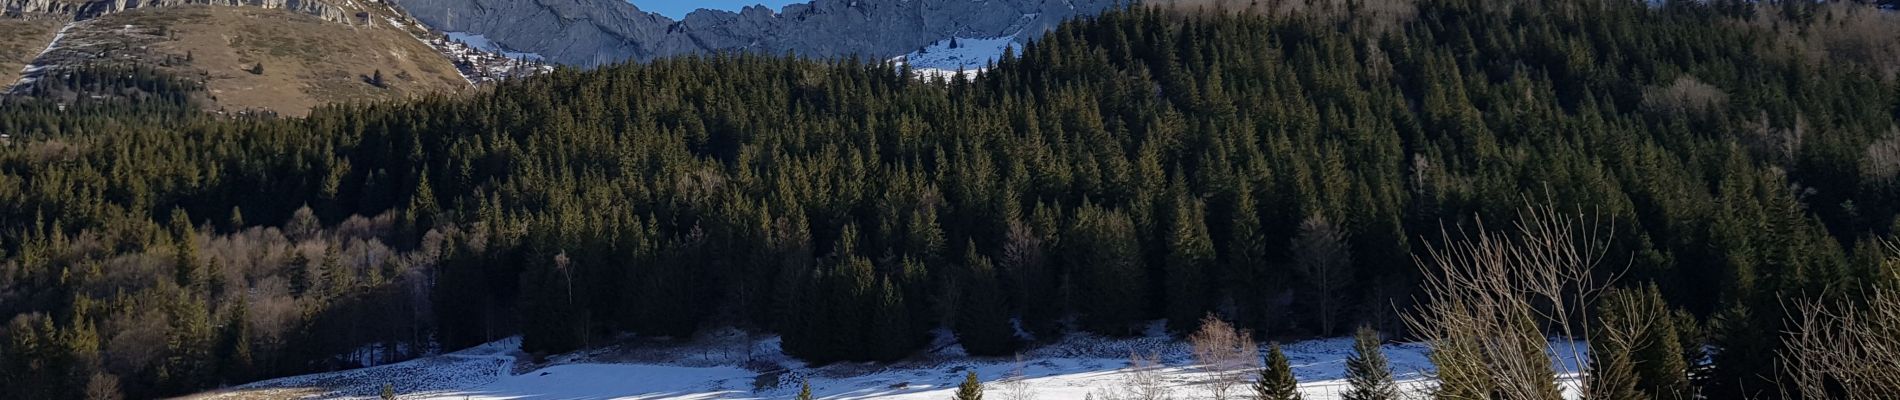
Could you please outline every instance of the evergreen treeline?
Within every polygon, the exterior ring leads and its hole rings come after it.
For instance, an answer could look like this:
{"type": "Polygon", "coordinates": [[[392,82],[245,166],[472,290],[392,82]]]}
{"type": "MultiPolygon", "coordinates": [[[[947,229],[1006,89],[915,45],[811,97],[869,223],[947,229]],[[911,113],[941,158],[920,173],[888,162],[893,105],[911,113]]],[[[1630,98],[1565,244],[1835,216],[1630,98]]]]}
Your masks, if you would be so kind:
{"type": "MultiPolygon", "coordinates": [[[[688,57],[588,71],[563,70],[462,97],[322,108],[303,119],[230,119],[169,107],[10,101],[0,105],[0,245],[0,314],[12,321],[0,338],[0,397],[73,398],[96,392],[144,398],[263,377],[351,366],[368,353],[397,358],[521,334],[527,351],[550,354],[595,345],[620,332],[679,337],[722,324],[781,334],[785,351],[812,361],[894,360],[919,350],[931,329],[948,326],[973,354],[1000,355],[1065,332],[1066,325],[1110,335],[1133,334],[1155,317],[1186,334],[1210,311],[1271,336],[1340,335],[1362,322],[1397,332],[1397,313],[1416,290],[1415,254],[1480,215],[1499,225],[1529,200],[1585,212],[1614,237],[1604,263],[1680,314],[1682,346],[1649,345],[1635,352],[1714,349],[1713,364],[1688,366],[1712,399],[1770,395],[1784,297],[1847,293],[1884,275],[1870,239],[1895,233],[1900,196],[1900,88],[1877,58],[1814,56],[1760,19],[1819,25],[1844,6],[1803,2],[1536,2],[1429,0],[1401,20],[1127,9],[1065,24],[972,80],[917,79],[888,65],[747,55],[688,57]]],[[[1635,387],[1675,390],[1675,383],[1642,378],[1635,387]]]]}

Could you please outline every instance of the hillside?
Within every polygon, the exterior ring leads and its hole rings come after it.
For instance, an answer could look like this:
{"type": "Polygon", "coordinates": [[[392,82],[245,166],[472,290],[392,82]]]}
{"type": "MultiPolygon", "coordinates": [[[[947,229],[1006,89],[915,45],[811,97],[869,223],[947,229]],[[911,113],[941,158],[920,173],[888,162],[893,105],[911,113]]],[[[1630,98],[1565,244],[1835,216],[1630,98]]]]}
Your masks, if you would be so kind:
{"type": "MultiPolygon", "coordinates": [[[[15,8],[38,11],[0,18],[0,63],[15,94],[33,94],[35,80],[61,75],[63,69],[91,65],[134,65],[202,83],[206,109],[214,111],[266,110],[287,115],[300,115],[321,104],[401,99],[432,93],[454,93],[470,87],[472,82],[486,81],[494,70],[510,68],[509,62],[449,40],[412,22],[400,9],[373,1],[329,3],[303,1],[254,3],[203,1],[158,1],[111,7],[89,2],[76,6],[27,2],[15,8]]],[[[61,92],[47,95],[70,99],[83,94],[61,92]]]]}
{"type": "MultiPolygon", "coordinates": [[[[412,369],[459,360],[435,356],[512,338],[529,368],[498,379],[497,395],[575,387],[617,394],[655,390],[604,378],[569,381],[568,375],[672,374],[651,359],[583,359],[577,366],[562,357],[611,350],[632,337],[672,343],[733,330],[768,346],[763,369],[840,368],[829,394],[919,381],[929,396],[960,371],[925,365],[916,380],[868,371],[918,360],[1027,358],[1093,338],[1115,340],[1189,336],[1210,325],[1250,330],[1260,342],[1337,337],[1364,327],[1428,348],[1447,399],[1516,390],[1535,400],[1561,399],[1552,338],[1589,343],[1589,385],[1653,398],[1774,399],[1794,381],[1813,389],[1892,394],[1900,359],[1867,350],[1899,348],[1900,259],[1900,78],[1893,75],[1900,42],[1870,40],[1900,27],[1900,15],[1860,3],[1429,0],[1399,6],[1221,12],[1137,6],[1064,23],[967,79],[921,80],[895,73],[885,59],[838,60],[740,53],[559,70],[458,95],[318,108],[303,118],[246,118],[184,106],[196,85],[111,69],[86,70],[72,81],[164,101],[0,101],[0,269],[0,398],[162,397],[376,364],[412,369]]],[[[681,380],[701,390],[743,387],[742,362],[681,380]]],[[[962,39],[927,51],[950,63],[986,58],[996,41],[964,51],[962,39]]],[[[361,371],[314,378],[362,389],[361,371]]],[[[1286,367],[1272,388],[1297,390],[1298,367],[1286,367]]],[[[1076,374],[1111,374],[1113,362],[1076,374]]]]}
{"type": "Polygon", "coordinates": [[[75,23],[53,50],[40,58],[36,65],[80,65],[90,63],[153,63],[176,75],[201,78],[214,102],[207,108],[226,110],[265,109],[299,116],[314,106],[326,103],[404,98],[424,93],[451,93],[469,85],[446,58],[405,32],[390,28],[356,27],[328,22],[312,16],[259,8],[191,5],[133,10],[75,23]],[[373,85],[370,80],[380,70],[385,77],[386,88],[373,85]]]}
{"type": "Polygon", "coordinates": [[[0,85],[9,85],[17,80],[22,69],[41,53],[52,40],[64,23],[52,18],[14,18],[0,17],[0,85]]]}

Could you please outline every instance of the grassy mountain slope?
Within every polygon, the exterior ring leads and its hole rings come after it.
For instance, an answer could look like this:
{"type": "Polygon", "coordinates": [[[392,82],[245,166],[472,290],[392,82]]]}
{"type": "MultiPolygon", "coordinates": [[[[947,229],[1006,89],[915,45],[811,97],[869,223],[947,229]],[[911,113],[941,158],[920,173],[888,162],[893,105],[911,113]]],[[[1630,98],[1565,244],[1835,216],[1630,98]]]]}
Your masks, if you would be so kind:
{"type": "Polygon", "coordinates": [[[90,63],[144,63],[184,77],[203,80],[213,102],[208,108],[225,110],[266,109],[289,115],[301,115],[318,104],[348,101],[369,101],[459,90],[469,85],[445,57],[384,19],[360,18],[357,24],[332,23],[310,15],[266,8],[189,5],[131,10],[77,23],[39,63],[78,65],[90,63]],[[380,87],[371,81],[381,70],[384,82],[380,87]]]}
{"type": "Polygon", "coordinates": [[[50,42],[61,25],[60,21],[48,19],[0,18],[0,82],[10,83],[18,79],[21,69],[35,57],[50,42]]]}

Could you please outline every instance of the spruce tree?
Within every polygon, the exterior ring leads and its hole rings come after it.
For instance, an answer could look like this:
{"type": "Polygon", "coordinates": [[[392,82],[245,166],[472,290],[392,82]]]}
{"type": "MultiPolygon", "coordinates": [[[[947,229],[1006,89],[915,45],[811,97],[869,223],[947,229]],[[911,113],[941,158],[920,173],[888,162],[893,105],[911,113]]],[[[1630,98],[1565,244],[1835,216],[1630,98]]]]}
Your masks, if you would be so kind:
{"type": "Polygon", "coordinates": [[[801,382],[801,388],[799,393],[796,397],[796,400],[812,400],[813,396],[810,385],[808,380],[801,382]]]}
{"type": "Polygon", "coordinates": [[[1487,376],[1476,338],[1462,337],[1453,337],[1431,343],[1431,350],[1428,357],[1435,369],[1432,377],[1438,381],[1438,385],[1432,390],[1432,398],[1439,400],[1467,400],[1488,398],[1496,384],[1487,376]]]}
{"type": "Polygon", "coordinates": [[[1502,376],[1497,378],[1504,379],[1522,378],[1525,387],[1515,388],[1520,395],[1531,396],[1529,399],[1562,400],[1561,390],[1556,379],[1556,372],[1551,361],[1547,343],[1544,335],[1531,311],[1522,311],[1514,321],[1506,321],[1509,325],[1501,328],[1520,330],[1516,333],[1506,333],[1501,337],[1508,342],[1490,354],[1494,363],[1499,362],[1522,366],[1524,371],[1513,371],[1517,376],[1502,376]]]}
{"type": "Polygon", "coordinates": [[[249,310],[248,299],[241,294],[227,312],[226,318],[220,331],[218,354],[221,374],[228,382],[245,382],[254,373],[253,356],[250,341],[251,336],[248,318],[249,310]]]}
{"type": "Polygon", "coordinates": [[[1260,370],[1258,379],[1254,384],[1254,390],[1258,399],[1263,400],[1298,400],[1302,398],[1298,388],[1298,383],[1287,359],[1278,343],[1273,343],[1267,356],[1265,367],[1260,370]]]}
{"type": "Polygon", "coordinates": [[[194,293],[202,290],[203,278],[205,272],[203,262],[199,260],[199,250],[196,232],[186,212],[181,209],[173,209],[170,228],[174,240],[175,254],[174,281],[180,287],[194,293]]]}
{"type": "Polygon", "coordinates": [[[227,221],[228,229],[234,232],[243,229],[246,223],[241,210],[239,206],[233,206],[230,211],[227,221]]]}
{"type": "Polygon", "coordinates": [[[1223,279],[1228,285],[1224,288],[1235,304],[1239,315],[1240,324],[1253,326],[1256,331],[1266,331],[1265,322],[1278,319],[1268,314],[1271,283],[1278,281],[1269,267],[1265,236],[1249,180],[1241,179],[1228,199],[1232,212],[1227,230],[1229,237],[1226,243],[1225,251],[1221,253],[1229,279],[1223,279]]]}
{"type": "Polygon", "coordinates": [[[1142,311],[1149,308],[1146,269],[1142,262],[1141,252],[1133,221],[1125,213],[1086,203],[1077,213],[1068,232],[1064,234],[1067,258],[1075,288],[1071,302],[1077,309],[1083,328],[1094,332],[1115,335],[1127,335],[1137,333],[1136,326],[1148,314],[1142,311]]]}
{"type": "Polygon", "coordinates": [[[1176,332],[1191,332],[1198,328],[1200,320],[1210,309],[1209,273],[1215,254],[1205,221],[1204,208],[1200,201],[1185,198],[1186,188],[1179,188],[1177,192],[1176,205],[1171,221],[1173,225],[1167,234],[1166,275],[1164,279],[1166,287],[1166,315],[1170,330],[1176,332]]]}
{"type": "Polygon", "coordinates": [[[1382,352],[1380,335],[1376,330],[1363,325],[1355,335],[1354,349],[1355,353],[1346,360],[1348,379],[1351,389],[1342,397],[1346,400],[1395,400],[1400,397],[1388,361],[1382,352]]]}
{"type": "Polygon", "coordinates": [[[965,257],[965,278],[961,283],[962,290],[953,330],[959,342],[969,354],[980,356],[997,356],[1011,354],[1016,348],[1015,329],[1011,326],[1008,306],[994,269],[989,259],[976,251],[974,241],[968,245],[970,250],[965,257]]]}
{"type": "Polygon", "coordinates": [[[60,369],[64,360],[58,356],[51,319],[43,314],[18,315],[10,321],[0,336],[6,342],[0,344],[0,394],[13,398],[53,398],[58,396],[57,380],[52,379],[52,371],[60,369]]]}
{"type": "Polygon", "coordinates": [[[1688,369],[1676,323],[1676,316],[1667,308],[1655,287],[1651,285],[1643,288],[1618,290],[1607,293],[1598,301],[1596,327],[1598,332],[1590,343],[1592,360],[1591,390],[1594,397],[1619,399],[1630,398],[1672,400],[1685,398],[1689,392],[1688,369]]]}
{"type": "Polygon", "coordinates": [[[874,303],[870,308],[873,319],[868,338],[871,355],[867,358],[882,361],[894,361],[909,355],[913,349],[916,336],[912,334],[907,300],[898,284],[887,278],[882,278],[874,290],[874,303]]]}
{"type": "Polygon", "coordinates": [[[1590,369],[1586,384],[1590,399],[1617,400],[1648,400],[1653,398],[1637,390],[1638,379],[1636,375],[1631,349],[1621,343],[1603,344],[1593,341],[1590,356],[1590,369]]]}
{"type": "Polygon", "coordinates": [[[959,386],[954,398],[956,400],[983,400],[983,387],[975,371],[968,371],[963,381],[959,386]]]}

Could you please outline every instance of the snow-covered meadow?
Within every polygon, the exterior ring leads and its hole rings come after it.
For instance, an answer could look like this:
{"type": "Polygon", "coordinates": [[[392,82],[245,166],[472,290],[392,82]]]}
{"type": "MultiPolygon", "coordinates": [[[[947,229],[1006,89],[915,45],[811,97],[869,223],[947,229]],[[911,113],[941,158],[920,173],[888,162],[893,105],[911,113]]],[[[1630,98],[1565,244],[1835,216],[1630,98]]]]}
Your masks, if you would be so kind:
{"type": "MultiPolygon", "coordinates": [[[[1153,368],[1179,399],[1205,398],[1208,373],[1193,363],[1188,344],[1160,335],[1115,339],[1080,334],[1026,351],[1018,358],[971,358],[945,338],[924,355],[893,364],[836,364],[814,367],[782,354],[776,338],[724,332],[689,341],[631,339],[625,344],[552,357],[536,365],[517,350],[519,339],[508,339],[456,352],[370,368],[268,380],[193,396],[205,399],[307,398],[330,399],[375,399],[386,383],[403,399],[450,400],[577,399],[787,399],[797,395],[801,382],[809,382],[817,399],[850,399],[939,400],[949,398],[966,372],[975,371],[985,382],[989,397],[1004,398],[1002,380],[1019,375],[1038,399],[1084,399],[1088,394],[1112,392],[1137,375],[1130,362],[1130,354],[1157,355],[1162,365],[1153,368]]],[[[1352,352],[1351,338],[1334,338],[1282,344],[1308,400],[1334,399],[1346,390],[1344,362],[1352,352]]],[[[1421,344],[1399,343],[1383,346],[1402,387],[1415,394],[1429,388],[1427,348],[1421,344]]],[[[1574,363],[1563,356],[1553,360],[1565,376],[1575,376],[1574,363]]],[[[1552,342],[1560,354],[1572,354],[1573,342],[1552,342]]]]}

